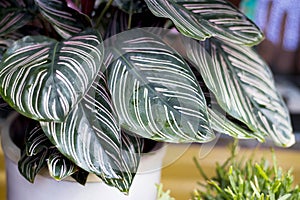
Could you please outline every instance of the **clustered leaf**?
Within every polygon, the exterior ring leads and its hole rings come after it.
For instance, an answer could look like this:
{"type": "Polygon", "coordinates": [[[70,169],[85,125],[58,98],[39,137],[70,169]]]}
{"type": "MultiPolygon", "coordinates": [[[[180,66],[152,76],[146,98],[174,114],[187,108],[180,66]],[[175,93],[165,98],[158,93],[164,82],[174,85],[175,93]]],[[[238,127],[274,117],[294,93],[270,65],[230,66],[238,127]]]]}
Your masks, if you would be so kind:
{"type": "Polygon", "coordinates": [[[195,158],[194,160],[199,170],[206,182],[207,183],[199,183],[201,188],[194,191],[192,200],[244,200],[284,200],[282,199],[296,200],[300,198],[300,189],[298,185],[295,185],[293,181],[292,170],[286,172],[277,165],[275,154],[273,151],[273,164],[269,163],[264,157],[258,162],[252,158],[248,159],[244,162],[237,159],[237,143],[235,143],[232,148],[232,155],[222,164],[217,164],[215,169],[216,173],[215,177],[208,178],[201,167],[201,165],[195,158]]]}
{"type": "Polygon", "coordinates": [[[0,3],[0,37],[8,34],[16,30],[25,25],[33,19],[33,11],[35,7],[35,6],[30,7],[27,5],[31,5],[29,3],[27,4],[21,0],[20,1],[2,0],[0,3]]]}
{"type": "MultiPolygon", "coordinates": [[[[292,133],[292,129],[290,125],[290,117],[286,106],[277,90],[269,68],[265,62],[251,48],[212,38],[201,43],[190,40],[184,43],[190,60],[195,63],[196,68],[202,76],[206,85],[214,95],[222,109],[236,119],[248,126],[251,132],[247,134],[260,140],[267,135],[273,139],[275,143],[284,146],[289,146],[295,142],[292,133]]],[[[220,131],[226,133],[224,128],[220,131]]],[[[214,111],[212,110],[212,117],[214,111]]]]}
{"type": "MultiPolygon", "coordinates": [[[[144,138],[165,142],[207,142],[213,140],[215,132],[225,133],[237,138],[254,138],[264,142],[266,136],[272,139],[280,146],[291,146],[294,142],[290,120],[285,104],[275,88],[273,78],[268,67],[249,46],[259,43],[263,38],[261,31],[243,14],[236,8],[224,0],[148,0],[134,1],[130,0],[100,1],[100,5],[93,4],[99,1],[83,1],[74,3],[66,0],[2,0],[0,4],[0,94],[9,105],[20,113],[38,122],[38,127],[26,140],[19,166],[21,172],[31,183],[39,171],[47,165],[51,176],[59,180],[70,175],[83,185],[88,173],[93,173],[100,177],[106,184],[116,187],[121,191],[127,193],[135,175],[139,164],[144,138]],[[172,36],[156,26],[163,27],[168,26],[179,31],[190,39],[179,48],[175,48],[172,36]],[[23,25],[27,35],[19,40],[18,32],[23,25]],[[127,29],[152,25],[150,29],[127,29]],[[103,42],[102,37],[110,38],[103,42]]],[[[256,188],[256,181],[248,187],[256,188]]],[[[229,181],[235,181],[233,175],[229,181]]],[[[236,188],[228,193],[235,192],[236,188]]]]}
{"type": "MultiPolygon", "coordinates": [[[[21,157],[18,163],[18,167],[20,172],[28,181],[33,182],[37,174],[42,171],[48,166],[50,176],[57,180],[61,180],[75,173],[79,173],[84,170],[81,169],[68,159],[59,152],[49,139],[44,133],[38,121],[29,120],[22,128],[25,130],[25,146],[21,148],[21,157]]],[[[84,184],[86,181],[81,181],[80,183],[84,184]]],[[[85,178],[87,178],[87,174],[85,178]]]]}

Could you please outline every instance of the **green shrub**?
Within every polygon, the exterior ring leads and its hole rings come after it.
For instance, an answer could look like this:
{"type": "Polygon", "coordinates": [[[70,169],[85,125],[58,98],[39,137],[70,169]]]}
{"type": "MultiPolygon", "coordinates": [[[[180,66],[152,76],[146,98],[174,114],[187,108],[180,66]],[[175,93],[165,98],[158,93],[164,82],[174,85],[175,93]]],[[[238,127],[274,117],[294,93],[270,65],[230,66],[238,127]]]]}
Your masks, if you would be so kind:
{"type": "Polygon", "coordinates": [[[258,163],[252,157],[244,161],[236,158],[237,152],[237,141],[232,145],[231,152],[231,157],[226,160],[222,165],[217,164],[216,169],[216,175],[211,178],[207,177],[198,161],[195,158],[194,160],[199,171],[202,176],[206,181],[206,184],[200,183],[202,189],[195,190],[193,196],[193,200],[267,200],[300,200],[300,191],[298,185],[294,186],[292,173],[292,169],[286,172],[277,165],[275,154],[273,150],[273,165],[271,164],[263,157],[258,163]]]}

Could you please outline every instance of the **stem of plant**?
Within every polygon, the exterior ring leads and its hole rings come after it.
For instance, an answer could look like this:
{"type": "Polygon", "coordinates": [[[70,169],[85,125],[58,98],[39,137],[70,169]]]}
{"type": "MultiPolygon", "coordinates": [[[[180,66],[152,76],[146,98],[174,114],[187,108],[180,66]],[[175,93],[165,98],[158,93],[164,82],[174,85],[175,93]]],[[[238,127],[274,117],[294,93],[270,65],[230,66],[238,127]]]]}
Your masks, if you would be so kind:
{"type": "Polygon", "coordinates": [[[132,13],[133,7],[132,9],[133,5],[133,1],[131,1],[130,8],[129,16],[128,21],[127,29],[130,29],[131,28],[132,20],[132,13]]]}
{"type": "Polygon", "coordinates": [[[97,19],[96,22],[95,28],[98,29],[100,25],[102,19],[104,15],[113,2],[115,0],[109,0],[106,4],[104,8],[97,19]]]}
{"type": "Polygon", "coordinates": [[[132,18],[132,13],[129,14],[128,22],[127,29],[130,29],[131,28],[132,18]]]}
{"type": "Polygon", "coordinates": [[[80,3],[79,1],[80,0],[75,0],[75,4],[78,8],[80,3]]]}
{"type": "Polygon", "coordinates": [[[206,181],[209,180],[209,179],[205,173],[201,166],[195,157],[194,156],[193,160],[198,170],[201,175],[206,181]]]}

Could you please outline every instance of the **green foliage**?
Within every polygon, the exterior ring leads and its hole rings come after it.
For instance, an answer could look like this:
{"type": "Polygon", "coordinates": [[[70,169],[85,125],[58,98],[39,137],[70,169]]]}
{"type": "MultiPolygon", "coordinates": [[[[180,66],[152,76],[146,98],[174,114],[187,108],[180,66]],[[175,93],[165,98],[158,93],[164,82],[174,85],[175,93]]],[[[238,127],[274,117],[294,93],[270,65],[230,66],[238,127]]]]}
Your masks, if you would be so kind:
{"type": "Polygon", "coordinates": [[[57,179],[70,175],[81,183],[85,182],[86,173],[94,173],[106,183],[115,187],[124,192],[128,192],[138,167],[143,146],[143,138],[172,143],[195,142],[204,143],[212,140],[216,132],[227,134],[237,138],[255,138],[261,141],[270,136],[278,146],[290,146],[295,142],[287,109],[277,90],[269,68],[249,46],[259,43],[263,39],[263,35],[256,25],[237,9],[225,0],[105,0],[101,1],[41,0],[1,0],[0,5],[0,93],[3,101],[23,115],[35,121],[42,137],[33,136],[22,145],[31,148],[33,144],[39,144],[31,155],[26,149],[21,149],[22,157],[19,166],[21,172],[28,180],[33,181],[36,175],[44,166],[48,166],[51,175],[57,179]],[[169,30],[161,30],[165,27],[177,29],[176,42],[181,39],[185,41],[179,49],[167,40],[169,30]],[[50,147],[55,149],[54,157],[49,154],[50,147]],[[140,29],[144,27],[151,27],[151,29],[140,29]]]}
{"type": "Polygon", "coordinates": [[[273,163],[269,163],[264,157],[258,163],[252,158],[248,159],[244,162],[236,158],[237,152],[237,143],[235,143],[232,148],[231,156],[221,165],[217,164],[215,169],[216,175],[209,179],[205,174],[201,166],[195,158],[195,162],[201,174],[206,181],[206,184],[200,183],[199,184],[202,188],[194,191],[193,200],[288,200],[298,200],[300,197],[300,189],[298,185],[294,186],[292,170],[286,172],[279,167],[276,161],[275,152],[273,152],[273,163]]]}
{"type": "Polygon", "coordinates": [[[174,198],[170,196],[170,190],[165,191],[163,190],[163,186],[162,184],[158,184],[157,187],[157,200],[175,200],[174,198]]]}

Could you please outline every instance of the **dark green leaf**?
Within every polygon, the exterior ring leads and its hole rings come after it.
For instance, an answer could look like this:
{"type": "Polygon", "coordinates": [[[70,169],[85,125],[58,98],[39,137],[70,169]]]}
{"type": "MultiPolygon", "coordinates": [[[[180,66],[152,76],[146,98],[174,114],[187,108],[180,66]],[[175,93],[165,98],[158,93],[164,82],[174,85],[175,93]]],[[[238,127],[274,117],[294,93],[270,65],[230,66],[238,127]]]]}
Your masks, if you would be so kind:
{"type": "Polygon", "coordinates": [[[85,185],[89,174],[90,173],[86,171],[78,167],[77,166],[77,171],[76,171],[71,175],[72,177],[73,178],[79,183],[82,185],[85,185]]]}
{"type": "Polygon", "coordinates": [[[107,92],[105,77],[99,72],[98,77],[91,87],[89,91],[83,98],[80,103],[76,105],[72,111],[62,123],[56,122],[41,122],[44,131],[61,152],[81,168],[97,175],[106,183],[112,185],[125,192],[129,189],[134,175],[138,167],[140,154],[138,150],[142,148],[140,142],[136,138],[129,140],[126,136],[121,134],[118,122],[115,116],[109,93],[107,92]]]}
{"type": "Polygon", "coordinates": [[[0,92],[5,101],[18,111],[28,117],[39,120],[52,121],[62,121],[85,94],[99,71],[103,57],[103,51],[102,40],[98,32],[90,29],[62,42],[58,42],[52,39],[42,36],[26,37],[14,43],[7,51],[4,56],[0,65],[0,92]]]}
{"type": "Polygon", "coordinates": [[[259,28],[237,9],[225,0],[149,0],[145,0],[153,14],[160,17],[165,17],[171,19],[181,33],[187,36],[200,40],[205,40],[206,38],[213,37],[239,44],[253,45],[258,43],[263,40],[263,35],[259,28]]]}
{"type": "Polygon", "coordinates": [[[67,2],[64,0],[60,1],[54,0],[35,0],[35,1],[39,8],[43,16],[52,24],[55,29],[62,37],[66,39],[84,30],[89,27],[92,27],[89,17],[75,9],[68,7],[67,2]]]}
{"type": "Polygon", "coordinates": [[[112,48],[107,53],[105,64],[108,68],[107,72],[109,88],[112,94],[112,99],[119,117],[122,128],[135,133],[144,137],[161,141],[182,142],[206,142],[213,139],[214,135],[211,130],[204,96],[193,74],[188,65],[181,57],[181,56],[160,39],[161,36],[157,36],[141,29],[135,29],[117,35],[107,42],[107,49],[112,48]]]}
{"type": "Polygon", "coordinates": [[[27,127],[25,129],[23,126],[25,137],[25,144],[24,149],[21,149],[21,157],[19,161],[18,162],[18,167],[20,172],[28,181],[33,182],[36,176],[46,165],[46,160],[48,156],[49,150],[49,148],[53,147],[52,143],[49,140],[43,132],[38,122],[30,120],[25,126],[27,127]]]}
{"type": "Polygon", "coordinates": [[[30,120],[26,125],[25,132],[26,137],[25,140],[25,148],[21,150],[21,157],[18,163],[19,170],[24,177],[31,182],[33,182],[37,174],[48,165],[49,174],[58,181],[72,174],[78,170],[77,166],[61,154],[44,133],[39,123],[40,122],[30,120]]]}
{"type": "MultiPolygon", "coordinates": [[[[276,89],[273,77],[269,68],[266,64],[251,48],[211,38],[203,42],[198,43],[195,41],[190,40],[186,44],[187,56],[197,65],[206,85],[215,96],[220,106],[233,117],[245,124],[253,132],[253,137],[260,138],[267,136],[271,137],[276,144],[283,146],[290,146],[295,142],[288,110],[280,95],[276,89]]],[[[224,128],[221,124],[220,131],[224,128]]]]}
{"type": "Polygon", "coordinates": [[[0,5],[0,36],[3,36],[14,31],[28,23],[33,17],[29,9],[26,5],[22,0],[18,1],[1,0],[0,5]]]}
{"type": "Polygon", "coordinates": [[[35,155],[29,156],[23,152],[20,159],[18,163],[19,172],[25,177],[28,181],[33,183],[36,176],[46,165],[47,151],[43,151],[35,155]]]}
{"type": "Polygon", "coordinates": [[[64,157],[56,148],[52,150],[47,159],[47,163],[50,176],[52,177],[56,180],[61,180],[71,175],[77,170],[77,166],[75,164],[65,157],[64,157]]]}

